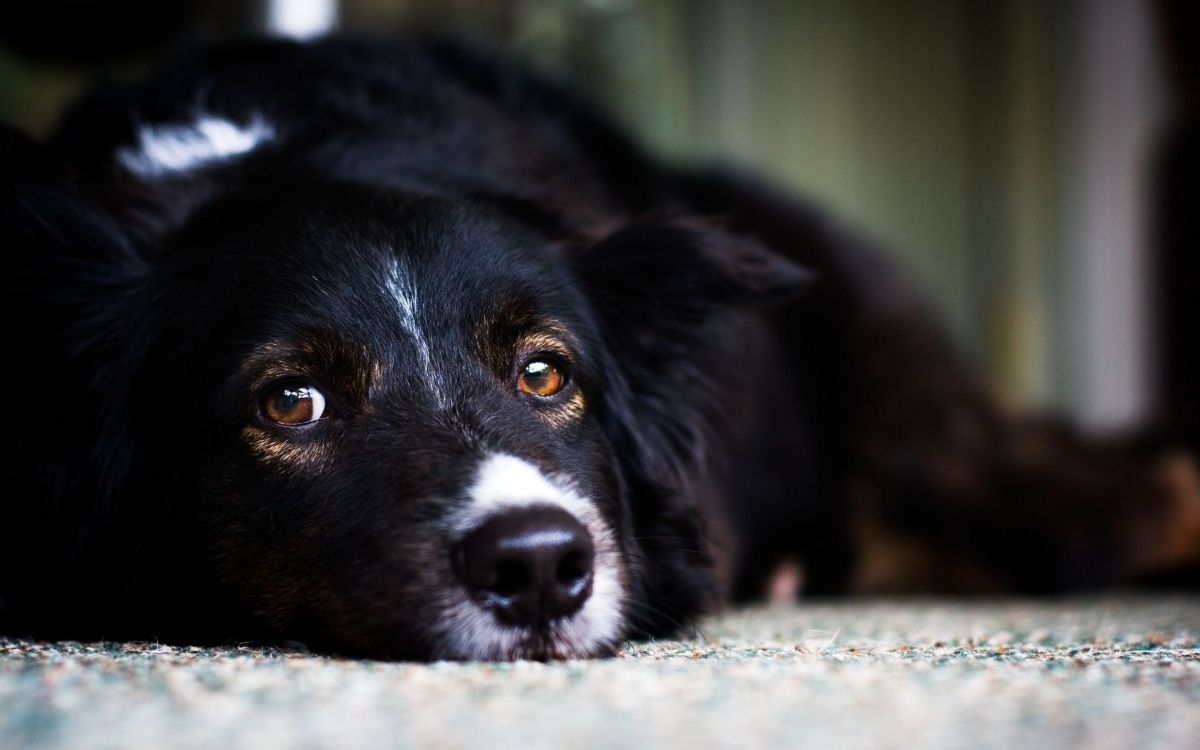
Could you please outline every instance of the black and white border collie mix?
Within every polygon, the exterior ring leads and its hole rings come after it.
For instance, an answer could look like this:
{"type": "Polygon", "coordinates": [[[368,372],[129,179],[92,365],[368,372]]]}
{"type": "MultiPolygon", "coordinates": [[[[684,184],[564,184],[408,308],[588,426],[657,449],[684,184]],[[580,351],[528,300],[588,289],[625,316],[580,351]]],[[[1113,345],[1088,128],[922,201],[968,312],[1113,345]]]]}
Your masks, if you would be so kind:
{"type": "Polygon", "coordinates": [[[396,659],[547,659],[609,654],[625,638],[674,633],[721,599],[750,600],[781,580],[773,570],[803,571],[802,591],[1040,590],[1118,582],[1195,563],[1200,546],[1200,495],[1191,458],[1155,445],[1086,443],[1064,427],[1001,410],[968,373],[903,278],[875,251],[797,202],[736,173],[673,169],[649,159],[599,116],[561,90],[489,57],[447,44],[330,41],[316,44],[254,43],[213,48],[178,60],[138,87],[102,87],[73,107],[45,144],[4,130],[0,208],[7,393],[0,548],[0,634],[29,637],[294,640],[337,653],[396,659]]]}

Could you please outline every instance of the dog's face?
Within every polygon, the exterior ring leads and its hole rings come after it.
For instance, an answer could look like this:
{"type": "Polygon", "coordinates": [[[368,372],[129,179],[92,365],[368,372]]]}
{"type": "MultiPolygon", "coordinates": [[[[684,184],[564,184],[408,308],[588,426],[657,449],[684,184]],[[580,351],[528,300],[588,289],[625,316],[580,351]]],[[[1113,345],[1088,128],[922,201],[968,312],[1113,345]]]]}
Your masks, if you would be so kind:
{"type": "Polygon", "coordinates": [[[598,418],[609,358],[586,298],[555,247],[485,212],[444,201],[394,198],[324,184],[319,201],[273,201],[241,196],[212,204],[165,248],[156,273],[167,290],[149,370],[170,386],[171,433],[185,429],[199,460],[187,461],[182,485],[221,579],[272,628],[345,650],[376,655],[469,658],[580,656],[609,651],[628,628],[633,531],[614,457],[598,418]]]}
{"type": "Polygon", "coordinates": [[[725,357],[743,306],[793,292],[806,274],[756,245],[696,221],[639,221],[600,240],[551,239],[532,222],[476,199],[338,179],[282,152],[216,168],[143,175],[117,209],[103,209],[67,189],[46,187],[41,173],[18,184],[18,214],[5,229],[22,247],[41,248],[17,274],[31,291],[13,307],[44,305],[46,321],[71,320],[37,342],[68,340],[66,347],[46,350],[47,389],[77,394],[58,416],[43,411],[21,419],[76,425],[53,434],[57,453],[92,465],[104,481],[74,489],[106,507],[106,527],[84,531],[101,540],[81,562],[139,582],[120,608],[123,624],[136,630],[140,618],[190,637],[271,637],[305,641],[314,647],[381,658],[551,658],[608,654],[623,637],[670,632],[701,610],[711,593],[708,552],[689,486],[702,472],[707,435],[717,416],[712,386],[738,364],[725,357]],[[86,257],[77,274],[45,273],[36,264],[86,257]],[[137,544],[115,553],[104,529],[130,529],[137,544]]]}

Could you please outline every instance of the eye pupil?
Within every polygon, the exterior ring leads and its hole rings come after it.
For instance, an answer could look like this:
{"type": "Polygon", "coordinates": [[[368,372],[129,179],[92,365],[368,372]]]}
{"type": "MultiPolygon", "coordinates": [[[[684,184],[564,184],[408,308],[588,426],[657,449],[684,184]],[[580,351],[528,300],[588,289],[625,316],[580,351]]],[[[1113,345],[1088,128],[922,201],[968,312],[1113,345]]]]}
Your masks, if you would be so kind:
{"type": "Polygon", "coordinates": [[[566,381],[560,369],[551,362],[544,360],[533,360],[525,365],[518,380],[518,386],[521,391],[533,395],[547,397],[553,395],[561,390],[566,381]]]}
{"type": "Polygon", "coordinates": [[[321,417],[324,409],[324,397],[316,389],[306,385],[285,385],[277,388],[264,399],[263,410],[267,418],[277,423],[287,425],[298,425],[315,421],[321,417]]]}

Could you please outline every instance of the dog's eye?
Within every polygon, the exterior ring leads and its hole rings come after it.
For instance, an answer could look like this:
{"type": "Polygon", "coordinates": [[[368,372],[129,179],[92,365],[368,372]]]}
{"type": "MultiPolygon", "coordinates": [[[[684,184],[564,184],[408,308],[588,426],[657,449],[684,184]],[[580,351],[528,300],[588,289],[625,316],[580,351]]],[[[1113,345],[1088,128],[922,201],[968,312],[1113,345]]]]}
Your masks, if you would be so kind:
{"type": "Polygon", "coordinates": [[[525,364],[519,375],[517,383],[519,390],[524,393],[541,397],[553,396],[561,390],[565,384],[566,379],[561,368],[547,359],[534,359],[525,364]]]}
{"type": "Polygon", "coordinates": [[[311,385],[291,383],[278,386],[268,393],[262,403],[262,409],[265,416],[278,424],[291,426],[307,424],[319,420],[324,414],[326,402],[322,393],[311,385]]]}

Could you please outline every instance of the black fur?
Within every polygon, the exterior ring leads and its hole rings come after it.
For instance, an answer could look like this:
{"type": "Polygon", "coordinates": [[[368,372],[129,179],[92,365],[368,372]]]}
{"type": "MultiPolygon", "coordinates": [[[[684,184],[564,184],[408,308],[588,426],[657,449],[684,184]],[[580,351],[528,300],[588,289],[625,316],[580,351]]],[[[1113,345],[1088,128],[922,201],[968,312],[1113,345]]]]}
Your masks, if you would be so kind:
{"type": "MultiPolygon", "coordinates": [[[[629,579],[621,636],[669,634],[715,603],[719,585],[738,598],[758,595],[771,568],[790,557],[804,564],[808,590],[829,592],[883,586],[1044,588],[1109,582],[1140,573],[1119,493],[1142,494],[1145,540],[1171,515],[1144,456],[1113,448],[1124,464],[1095,479],[1083,468],[1098,449],[1054,428],[1003,415],[978,388],[898,274],[874,252],[801,205],[741,176],[673,171],[650,160],[596,114],[558,89],[485,56],[447,44],[331,42],[315,44],[259,43],[212,48],[175,62],[139,88],[99,90],[74,107],[46,146],[6,130],[0,216],[9,421],[0,577],[0,631],[62,637],[154,637],[183,640],[286,638],[341,652],[391,658],[453,657],[436,626],[439,596],[453,585],[442,524],[481,454],[502,449],[573,480],[616,530],[629,579]],[[138,175],[118,162],[142,126],[192,122],[200,111],[242,123],[262,117],[276,137],[244,156],[165,176],[138,175]],[[587,402],[581,419],[552,426],[512,392],[513,350],[527,331],[565,326],[573,340],[570,375],[587,402]],[[382,292],[385,269],[397,257],[411,270],[430,321],[431,362],[454,396],[448,409],[430,405],[426,372],[382,292]],[[285,375],[318,383],[335,414],[317,430],[277,435],[256,410],[265,388],[285,375]],[[855,567],[880,527],[942,563],[883,584],[855,567]],[[258,439],[287,450],[289,458],[265,458],[258,439]],[[1079,508],[1098,509],[1103,519],[1077,525],[1079,508]]],[[[509,655],[558,655],[553,647],[532,646],[509,655]]]]}

